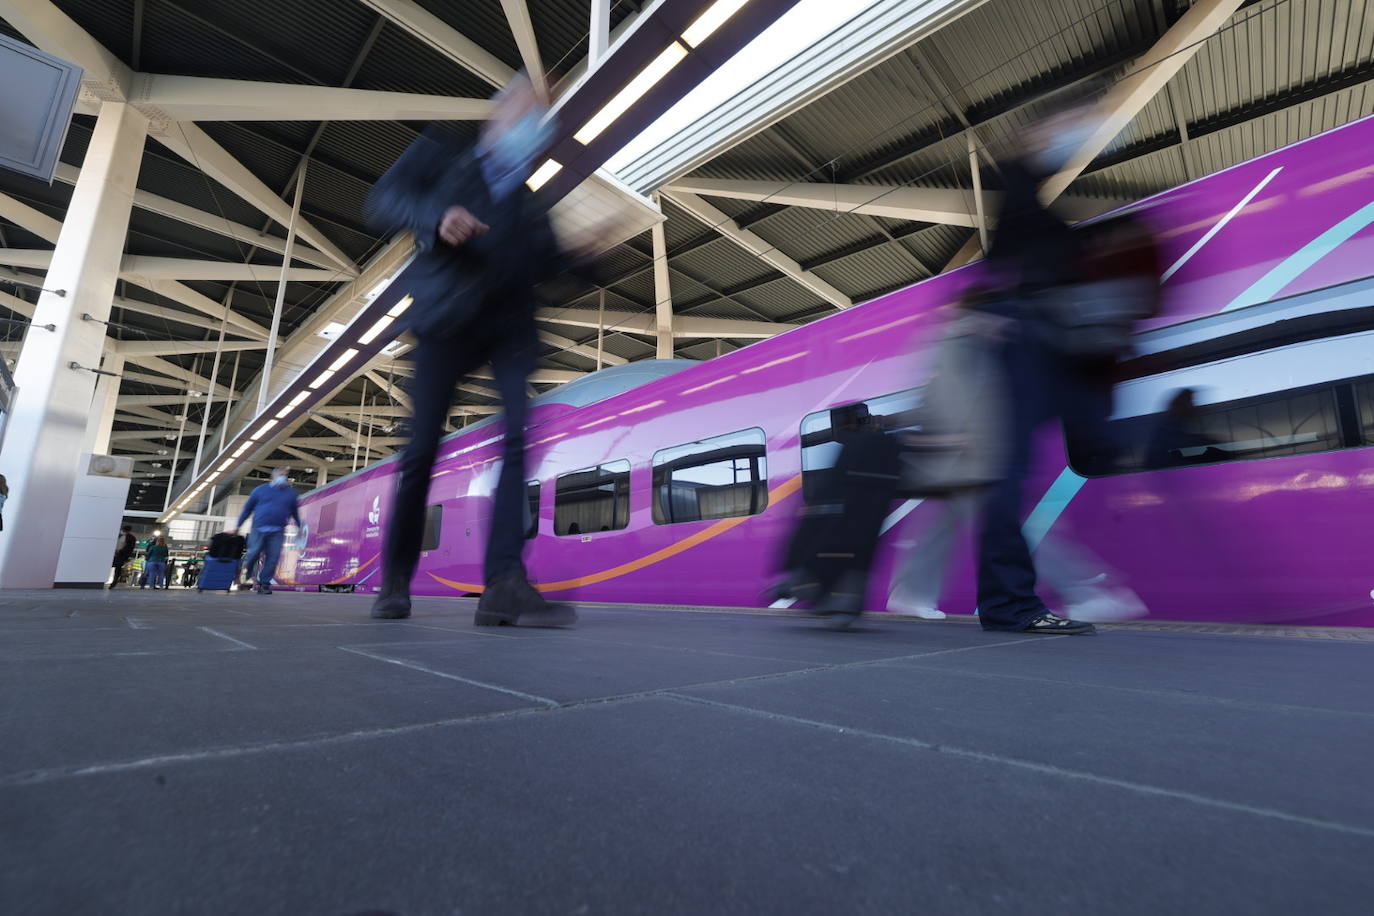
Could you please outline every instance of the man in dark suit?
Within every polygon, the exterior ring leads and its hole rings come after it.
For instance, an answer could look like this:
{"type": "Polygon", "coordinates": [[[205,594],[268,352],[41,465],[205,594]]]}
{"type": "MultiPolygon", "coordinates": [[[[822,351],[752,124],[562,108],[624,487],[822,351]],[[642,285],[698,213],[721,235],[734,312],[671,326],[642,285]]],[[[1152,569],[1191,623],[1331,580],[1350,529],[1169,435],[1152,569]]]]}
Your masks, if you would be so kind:
{"type": "Polygon", "coordinates": [[[410,616],[410,584],[418,563],[432,466],[456,381],[485,363],[490,363],[504,409],[505,429],[502,466],[496,489],[485,558],[485,586],[474,621],[477,626],[511,625],[562,626],[576,622],[572,607],[547,603],[528,581],[522,559],[525,525],[524,427],[526,414],[526,381],[537,360],[534,286],[570,264],[555,239],[545,207],[525,185],[550,139],[551,124],[528,80],[522,74],[501,90],[476,142],[466,147],[433,127],[416,140],[377,183],[368,201],[369,218],[379,229],[414,231],[418,254],[405,273],[414,303],[407,312],[408,328],[417,336],[411,439],[400,459],[398,483],[385,540],[382,587],[372,608],[372,617],[393,619],[410,616]]]}

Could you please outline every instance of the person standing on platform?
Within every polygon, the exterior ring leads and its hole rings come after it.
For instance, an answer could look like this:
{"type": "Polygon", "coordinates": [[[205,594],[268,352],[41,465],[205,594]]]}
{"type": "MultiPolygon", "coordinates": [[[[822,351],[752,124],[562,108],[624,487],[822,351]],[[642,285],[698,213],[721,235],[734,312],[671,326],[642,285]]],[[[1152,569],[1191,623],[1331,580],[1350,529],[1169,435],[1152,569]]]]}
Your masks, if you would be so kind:
{"type": "Polygon", "coordinates": [[[269,483],[260,485],[252,491],[238,518],[235,528],[240,530],[251,514],[253,522],[249,535],[246,568],[252,570],[256,562],[261,559],[255,590],[258,594],[270,595],[272,581],[282,552],[287,522],[293,522],[299,527],[300,521],[297,493],[289,484],[289,468],[282,467],[273,469],[269,483]]]}
{"type": "MultiPolygon", "coordinates": [[[[1040,184],[1060,170],[1092,134],[1094,110],[1084,97],[1043,119],[1025,132],[1021,154],[999,165],[1005,188],[986,266],[997,293],[979,307],[1008,320],[997,355],[1008,395],[1005,472],[984,498],[978,556],[978,615],[983,629],[1054,635],[1077,635],[1095,632],[1092,623],[1051,613],[1036,592],[1036,571],[1022,526],[1023,482],[1028,473],[1034,432],[1047,421],[1062,420],[1071,452],[1108,466],[1117,459],[1108,424],[1118,355],[1129,344],[1130,316],[1142,317],[1158,304],[1157,259],[1152,239],[1129,216],[1081,230],[1073,230],[1039,199],[1040,184]],[[1096,312],[1075,311],[1087,284],[1097,284],[1096,312]],[[1101,320],[1103,304],[1112,307],[1111,321],[1101,320]]],[[[1136,616],[1144,610],[1135,599],[1122,616],[1136,616]]]]}
{"type": "MultiPolygon", "coordinates": [[[[6,478],[0,473],[0,511],[2,511],[9,494],[9,489],[6,478]]],[[[3,518],[0,514],[0,531],[3,531],[3,518]]]]}
{"type": "MultiPolygon", "coordinates": [[[[367,200],[370,224],[384,231],[413,230],[419,254],[406,270],[414,303],[405,319],[416,338],[411,438],[400,459],[398,481],[384,542],[381,588],[370,613],[377,619],[406,618],[411,612],[410,588],[420,554],[432,467],[457,380],[489,362],[505,413],[504,446],[485,552],[484,589],[473,621],[477,625],[567,626],[577,619],[572,607],[548,603],[529,582],[522,559],[526,509],[524,460],[527,377],[536,364],[535,285],[565,269],[574,259],[556,243],[545,204],[525,184],[552,137],[552,124],[530,81],[521,73],[501,89],[475,143],[464,145],[433,127],[419,137],[382,177],[367,200]]],[[[573,250],[591,252],[598,233],[590,233],[573,250]]]]}
{"type": "Polygon", "coordinates": [[[144,577],[139,587],[146,585],[154,589],[165,588],[166,563],[169,553],[164,537],[157,537],[155,541],[146,548],[145,554],[144,577]]]}
{"type": "Polygon", "coordinates": [[[112,562],[113,574],[110,588],[114,588],[120,584],[123,578],[126,566],[133,557],[137,546],[137,542],[132,532],[132,526],[124,524],[117,539],[112,562]]]}

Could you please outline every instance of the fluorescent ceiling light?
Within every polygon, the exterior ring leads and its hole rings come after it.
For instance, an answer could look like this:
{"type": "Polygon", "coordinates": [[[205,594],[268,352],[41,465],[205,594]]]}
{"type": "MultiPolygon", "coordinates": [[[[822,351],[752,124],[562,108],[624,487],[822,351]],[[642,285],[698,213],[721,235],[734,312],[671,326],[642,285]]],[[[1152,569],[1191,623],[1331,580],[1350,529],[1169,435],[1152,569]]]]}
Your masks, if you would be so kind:
{"type": "Polygon", "coordinates": [[[682,33],[683,40],[692,47],[697,47],[745,4],[749,0],[717,0],[682,33]]]}
{"type": "Polygon", "coordinates": [[[364,298],[366,303],[370,303],[376,299],[380,294],[386,290],[395,278],[395,274],[383,279],[371,288],[364,298]]]}
{"type": "Polygon", "coordinates": [[[326,370],[314,379],[308,387],[312,389],[317,389],[330,379],[335,373],[333,370],[326,370]]]}
{"type": "Polygon", "coordinates": [[[331,321],[323,328],[317,332],[317,336],[328,340],[332,340],[337,338],[341,332],[345,330],[346,326],[338,321],[331,321]]]}
{"type": "Polygon", "coordinates": [[[688,49],[679,42],[674,41],[601,108],[573,137],[581,144],[588,144],[601,133],[633,104],[644,95],[687,55],[688,49]]]}
{"type": "Polygon", "coordinates": [[[386,314],[388,317],[395,318],[399,317],[413,302],[413,298],[407,295],[397,302],[386,314]]]}
{"type": "Polygon", "coordinates": [[[233,458],[225,460],[217,469],[217,473],[223,472],[229,468],[233,463],[233,458]]]}
{"type": "Polygon", "coordinates": [[[251,438],[255,440],[259,438],[265,434],[278,424],[278,420],[272,419],[265,422],[256,432],[251,438]]]}
{"type": "Polygon", "coordinates": [[[369,344],[379,336],[394,320],[390,315],[384,315],[382,318],[378,319],[370,329],[360,337],[358,342],[364,345],[369,344]]]}
{"type": "Polygon", "coordinates": [[[550,158],[534,172],[526,182],[527,186],[533,191],[537,190],[562,169],[562,164],[550,158]]]}
{"type": "Polygon", "coordinates": [[[309,396],[309,391],[301,391],[290,401],[275,415],[277,419],[283,418],[309,396]]]}
{"type": "Polygon", "coordinates": [[[404,341],[396,340],[385,346],[381,352],[385,355],[390,355],[400,350],[406,345],[404,341]]]}
{"type": "Polygon", "coordinates": [[[232,454],[232,458],[238,458],[253,445],[249,442],[245,442],[238,447],[232,454]]]}
{"type": "Polygon", "coordinates": [[[330,372],[337,371],[358,355],[359,351],[354,348],[349,348],[332,363],[329,368],[330,372]]]}

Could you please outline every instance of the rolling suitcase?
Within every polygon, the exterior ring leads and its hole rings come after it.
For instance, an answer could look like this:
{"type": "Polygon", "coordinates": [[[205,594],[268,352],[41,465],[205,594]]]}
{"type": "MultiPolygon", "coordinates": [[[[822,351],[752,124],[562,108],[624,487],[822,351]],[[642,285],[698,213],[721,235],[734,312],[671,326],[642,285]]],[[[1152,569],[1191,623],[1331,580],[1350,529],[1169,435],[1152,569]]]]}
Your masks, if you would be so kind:
{"type": "Polygon", "coordinates": [[[233,559],[216,558],[207,556],[197,584],[198,591],[202,592],[208,590],[223,590],[228,591],[237,578],[240,562],[237,558],[233,559]]]}

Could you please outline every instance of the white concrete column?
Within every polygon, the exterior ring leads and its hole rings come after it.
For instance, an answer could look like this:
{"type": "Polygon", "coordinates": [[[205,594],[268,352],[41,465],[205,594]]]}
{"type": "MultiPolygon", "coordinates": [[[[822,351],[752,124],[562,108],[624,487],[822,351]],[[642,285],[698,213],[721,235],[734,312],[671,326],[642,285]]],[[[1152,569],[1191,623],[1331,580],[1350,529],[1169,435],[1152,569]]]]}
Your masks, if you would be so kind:
{"type": "Polygon", "coordinates": [[[56,332],[31,327],[14,372],[17,394],[0,461],[12,493],[6,505],[7,536],[0,539],[0,588],[52,588],[76,481],[85,471],[83,446],[98,375],[87,370],[98,366],[105,343],[105,324],[111,311],[148,123],[147,116],[125,103],[104,102],[100,111],[44,283],[48,290],[67,290],[65,297],[46,291],[39,298],[33,320],[35,325],[55,324],[56,332]],[[100,321],[83,321],[81,314],[88,313],[100,321]]]}
{"type": "Polygon", "coordinates": [[[598,60],[605,55],[609,44],[610,35],[609,20],[610,0],[591,0],[588,61],[589,65],[595,65],[598,60]]]}
{"type": "Polygon", "coordinates": [[[664,220],[654,223],[651,229],[656,320],[656,359],[673,359],[673,313],[666,247],[664,220]]]}
{"type": "Polygon", "coordinates": [[[121,354],[111,351],[106,353],[100,368],[111,375],[100,375],[97,379],[86,428],[82,452],[94,454],[108,454],[111,433],[117,406],[121,382],[120,374],[124,371],[125,357],[121,354]]]}

